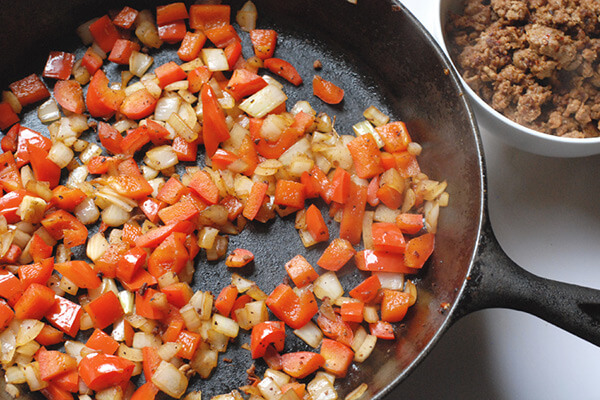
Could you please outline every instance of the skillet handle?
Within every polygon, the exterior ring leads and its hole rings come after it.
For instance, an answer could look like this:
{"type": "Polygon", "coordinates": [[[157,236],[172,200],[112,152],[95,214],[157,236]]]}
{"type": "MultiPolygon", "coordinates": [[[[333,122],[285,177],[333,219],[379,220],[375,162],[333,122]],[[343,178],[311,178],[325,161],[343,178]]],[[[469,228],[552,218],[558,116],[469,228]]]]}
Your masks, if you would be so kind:
{"type": "Polygon", "coordinates": [[[464,293],[454,315],[454,321],[467,314],[484,308],[507,308],[526,312],[536,316],[600,347],[600,290],[560,282],[543,278],[530,273],[513,262],[501,248],[492,230],[490,220],[486,218],[482,232],[479,252],[475,262],[464,293]]]}

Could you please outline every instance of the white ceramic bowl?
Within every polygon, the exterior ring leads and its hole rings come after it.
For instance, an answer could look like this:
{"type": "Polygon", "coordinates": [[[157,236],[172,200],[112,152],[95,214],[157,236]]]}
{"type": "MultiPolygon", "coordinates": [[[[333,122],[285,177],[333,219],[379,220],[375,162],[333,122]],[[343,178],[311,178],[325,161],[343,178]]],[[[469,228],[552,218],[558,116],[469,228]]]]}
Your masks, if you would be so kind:
{"type": "MultiPolygon", "coordinates": [[[[559,137],[543,133],[523,126],[509,119],[494,109],[478,96],[461,78],[462,83],[474,109],[479,124],[508,144],[519,149],[544,156],[559,157],[581,157],[600,154],[600,138],[590,138],[580,139],[559,137]]],[[[437,24],[430,29],[432,34],[456,67],[447,49],[445,29],[450,11],[460,12],[460,5],[463,0],[435,0],[436,4],[432,4],[432,11],[439,2],[439,18],[436,20],[437,24]]]]}

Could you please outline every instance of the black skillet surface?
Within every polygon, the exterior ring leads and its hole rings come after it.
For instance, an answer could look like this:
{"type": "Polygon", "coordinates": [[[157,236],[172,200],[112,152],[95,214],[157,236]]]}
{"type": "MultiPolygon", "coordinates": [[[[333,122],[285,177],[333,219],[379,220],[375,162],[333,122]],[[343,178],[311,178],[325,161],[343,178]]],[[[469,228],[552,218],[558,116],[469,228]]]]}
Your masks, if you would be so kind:
{"type": "MultiPolygon", "coordinates": [[[[394,118],[407,122],[413,139],[423,144],[424,150],[420,160],[423,170],[434,179],[448,180],[451,205],[442,210],[434,254],[418,278],[419,298],[403,323],[396,328],[397,340],[393,342],[380,341],[372,356],[363,364],[353,366],[347,378],[335,383],[341,397],[364,381],[370,386],[366,398],[381,398],[415,367],[451,323],[465,313],[487,306],[506,306],[531,312],[566,326],[578,308],[575,303],[568,308],[560,301],[553,301],[559,308],[552,315],[547,292],[555,293],[554,283],[539,281],[526,275],[502,254],[484,217],[484,175],[480,141],[474,120],[456,79],[438,48],[418,22],[398,3],[388,0],[360,0],[356,6],[342,0],[269,1],[256,0],[259,13],[258,27],[276,29],[280,34],[275,56],[290,60],[306,83],[297,89],[284,82],[290,105],[301,99],[309,99],[315,108],[337,117],[336,126],[339,133],[351,133],[351,126],[361,120],[362,111],[369,105],[374,105],[394,118]],[[331,107],[313,98],[311,85],[313,61],[318,59],[324,64],[319,74],[345,88],[346,96],[342,104],[331,107]],[[533,286],[534,296],[527,295],[533,286]],[[527,296],[537,299],[533,304],[527,296]]],[[[42,69],[49,50],[75,51],[80,57],[84,50],[72,33],[79,23],[126,5],[141,9],[165,3],[133,1],[124,3],[111,0],[100,3],[89,0],[34,0],[13,3],[0,14],[0,86],[5,89],[10,82],[42,69]]],[[[283,264],[299,252],[314,264],[324,246],[304,250],[290,218],[264,224],[250,224],[242,234],[230,238],[230,248],[244,247],[256,253],[256,262],[240,272],[256,282],[267,293],[281,282],[285,274],[283,264]]],[[[252,364],[247,352],[238,347],[249,338],[243,335],[232,344],[209,380],[192,379],[189,389],[202,389],[204,397],[226,392],[246,382],[246,369],[252,364]]],[[[230,274],[223,262],[211,263],[199,258],[193,288],[217,292],[229,282],[230,274]]],[[[350,264],[339,272],[345,287],[350,287],[363,278],[350,264]]],[[[599,332],[587,322],[566,328],[592,340],[599,332]]],[[[46,133],[32,110],[24,119],[24,125],[46,133]]],[[[166,46],[160,53],[154,53],[156,66],[173,55],[176,47],[166,46]]],[[[289,335],[286,352],[305,348],[293,335],[289,335]]],[[[247,34],[242,34],[245,57],[252,55],[247,34]]],[[[119,67],[103,67],[114,81],[118,78],[119,67]]],[[[567,289],[561,296],[576,296],[582,288],[567,289]]],[[[232,15],[243,3],[235,1],[232,5],[232,15]]],[[[337,227],[330,223],[333,237],[337,234],[337,227]]],[[[593,304],[596,292],[587,292],[593,304]]]]}

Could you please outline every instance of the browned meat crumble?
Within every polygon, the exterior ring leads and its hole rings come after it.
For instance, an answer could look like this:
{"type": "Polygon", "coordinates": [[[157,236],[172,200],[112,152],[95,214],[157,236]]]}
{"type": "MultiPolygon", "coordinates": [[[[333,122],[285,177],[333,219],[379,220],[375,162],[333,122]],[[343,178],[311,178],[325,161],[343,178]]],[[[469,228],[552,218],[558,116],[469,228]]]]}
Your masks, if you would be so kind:
{"type": "Polygon", "coordinates": [[[600,0],[465,0],[462,15],[452,15],[448,30],[452,43],[450,50],[463,77],[472,89],[494,108],[516,122],[536,130],[559,136],[583,138],[600,136],[600,0]]]}

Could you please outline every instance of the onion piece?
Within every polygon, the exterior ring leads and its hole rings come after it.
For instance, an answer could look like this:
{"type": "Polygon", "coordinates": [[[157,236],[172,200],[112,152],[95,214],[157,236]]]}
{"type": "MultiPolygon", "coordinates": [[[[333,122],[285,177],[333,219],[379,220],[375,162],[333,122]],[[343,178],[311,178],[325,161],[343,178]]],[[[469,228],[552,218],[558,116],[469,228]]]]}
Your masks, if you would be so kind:
{"type": "Polygon", "coordinates": [[[135,34],[140,41],[145,45],[150,47],[157,48],[161,47],[162,41],[159,36],[158,30],[153,20],[153,17],[149,10],[142,10],[138,15],[136,22],[135,34]],[[145,16],[146,16],[150,19],[144,19],[145,16]]]}
{"type": "Polygon", "coordinates": [[[220,71],[225,71],[229,69],[229,65],[223,49],[215,48],[203,48],[201,51],[201,57],[208,70],[213,72],[220,71]]]}
{"type": "Polygon", "coordinates": [[[355,353],[354,357],[354,361],[358,362],[362,362],[366,360],[370,355],[375,347],[377,342],[377,337],[373,335],[368,334],[365,338],[358,350],[355,353]]]}
{"type": "Polygon", "coordinates": [[[163,170],[167,168],[175,166],[178,162],[178,158],[176,153],[170,145],[162,145],[154,148],[148,151],[144,160],[145,164],[154,169],[159,170],[163,170]]]}
{"type": "Polygon", "coordinates": [[[178,112],[181,102],[181,98],[178,96],[162,96],[157,102],[154,114],[154,119],[161,121],[167,121],[171,115],[178,112]]]}
{"type": "Polygon", "coordinates": [[[229,318],[223,316],[219,314],[214,314],[212,320],[212,327],[215,331],[223,334],[231,338],[237,337],[239,330],[239,325],[233,320],[229,318]]]}
{"type": "Polygon", "coordinates": [[[19,114],[22,110],[22,106],[16,96],[12,91],[3,91],[2,94],[2,101],[8,103],[16,114],[19,114]]]}
{"type": "Polygon", "coordinates": [[[208,344],[203,342],[200,345],[194,356],[190,362],[190,366],[199,374],[201,378],[205,379],[209,377],[213,369],[217,366],[218,360],[218,352],[210,348],[208,344]]]}
{"type": "Polygon", "coordinates": [[[153,347],[155,348],[161,345],[161,339],[152,334],[144,332],[136,332],[133,337],[132,343],[132,347],[138,349],[142,349],[145,347],[153,347]]]}
{"type": "Polygon", "coordinates": [[[368,385],[366,383],[362,383],[345,397],[344,400],[357,400],[361,399],[368,389],[368,385]]]}
{"type": "Polygon", "coordinates": [[[267,400],[278,400],[282,395],[281,389],[271,377],[265,377],[259,382],[257,386],[263,398],[267,400]]]}
{"type": "Polygon", "coordinates": [[[70,163],[74,156],[73,150],[65,145],[64,143],[60,142],[55,142],[52,146],[48,154],[48,159],[58,165],[61,169],[66,167],[70,163]]]}
{"type": "Polygon", "coordinates": [[[316,279],[313,284],[313,290],[316,297],[322,300],[326,297],[328,297],[332,303],[339,297],[343,295],[344,290],[336,275],[333,271],[330,271],[324,274],[323,274],[316,279]]]}
{"type": "Polygon", "coordinates": [[[81,38],[82,42],[85,45],[91,45],[94,39],[89,29],[90,25],[95,22],[99,18],[94,18],[90,20],[85,22],[77,27],[76,31],[77,35],[81,38]]]}
{"type": "Polygon", "coordinates": [[[253,2],[249,0],[243,6],[236,14],[236,21],[240,26],[243,31],[249,32],[256,28],[257,15],[258,15],[256,6],[253,2]]]}
{"type": "Polygon", "coordinates": [[[293,333],[297,336],[310,346],[314,348],[319,347],[323,338],[323,334],[316,324],[310,321],[299,329],[294,330],[293,333]]]}
{"type": "Polygon", "coordinates": [[[370,106],[363,112],[363,116],[376,127],[384,125],[389,122],[390,118],[375,107],[374,106],[370,106]]]}
{"type": "Polygon", "coordinates": [[[313,380],[309,382],[306,388],[308,392],[313,399],[326,400],[334,400],[338,399],[337,393],[333,385],[333,382],[329,379],[323,374],[316,373],[318,374],[313,380]]]}
{"type": "Polygon", "coordinates": [[[404,274],[400,273],[386,272],[373,272],[373,275],[376,275],[379,279],[381,283],[381,287],[384,289],[399,290],[403,290],[404,286],[404,274]]]}
{"type": "Polygon", "coordinates": [[[42,123],[46,124],[59,119],[60,117],[60,112],[57,104],[54,99],[49,99],[39,106],[37,111],[38,117],[42,123]]]}
{"type": "Polygon", "coordinates": [[[130,219],[130,213],[122,208],[114,204],[111,204],[102,211],[102,221],[108,226],[113,227],[117,227],[122,225],[130,219]]]}
{"type": "Polygon", "coordinates": [[[287,99],[287,95],[279,88],[273,85],[268,85],[242,102],[239,106],[239,108],[251,116],[257,118],[262,118],[285,102],[287,99]]]}
{"type": "Polygon", "coordinates": [[[48,382],[41,379],[38,362],[36,361],[24,366],[23,371],[25,375],[30,391],[38,391],[48,386],[48,382]]]}
{"type": "Polygon", "coordinates": [[[74,210],[74,214],[80,222],[86,225],[92,224],[98,220],[100,213],[94,202],[94,200],[90,197],[86,197],[80,204],[76,206],[74,210]]]}
{"type": "Polygon", "coordinates": [[[357,137],[370,133],[374,138],[378,148],[382,148],[385,144],[373,126],[369,121],[365,120],[360,122],[353,125],[353,130],[357,137]]]}
{"type": "Polygon", "coordinates": [[[151,380],[154,385],[171,397],[179,398],[184,395],[188,385],[188,380],[186,376],[172,364],[162,360],[161,362],[152,376],[151,380]]]}

